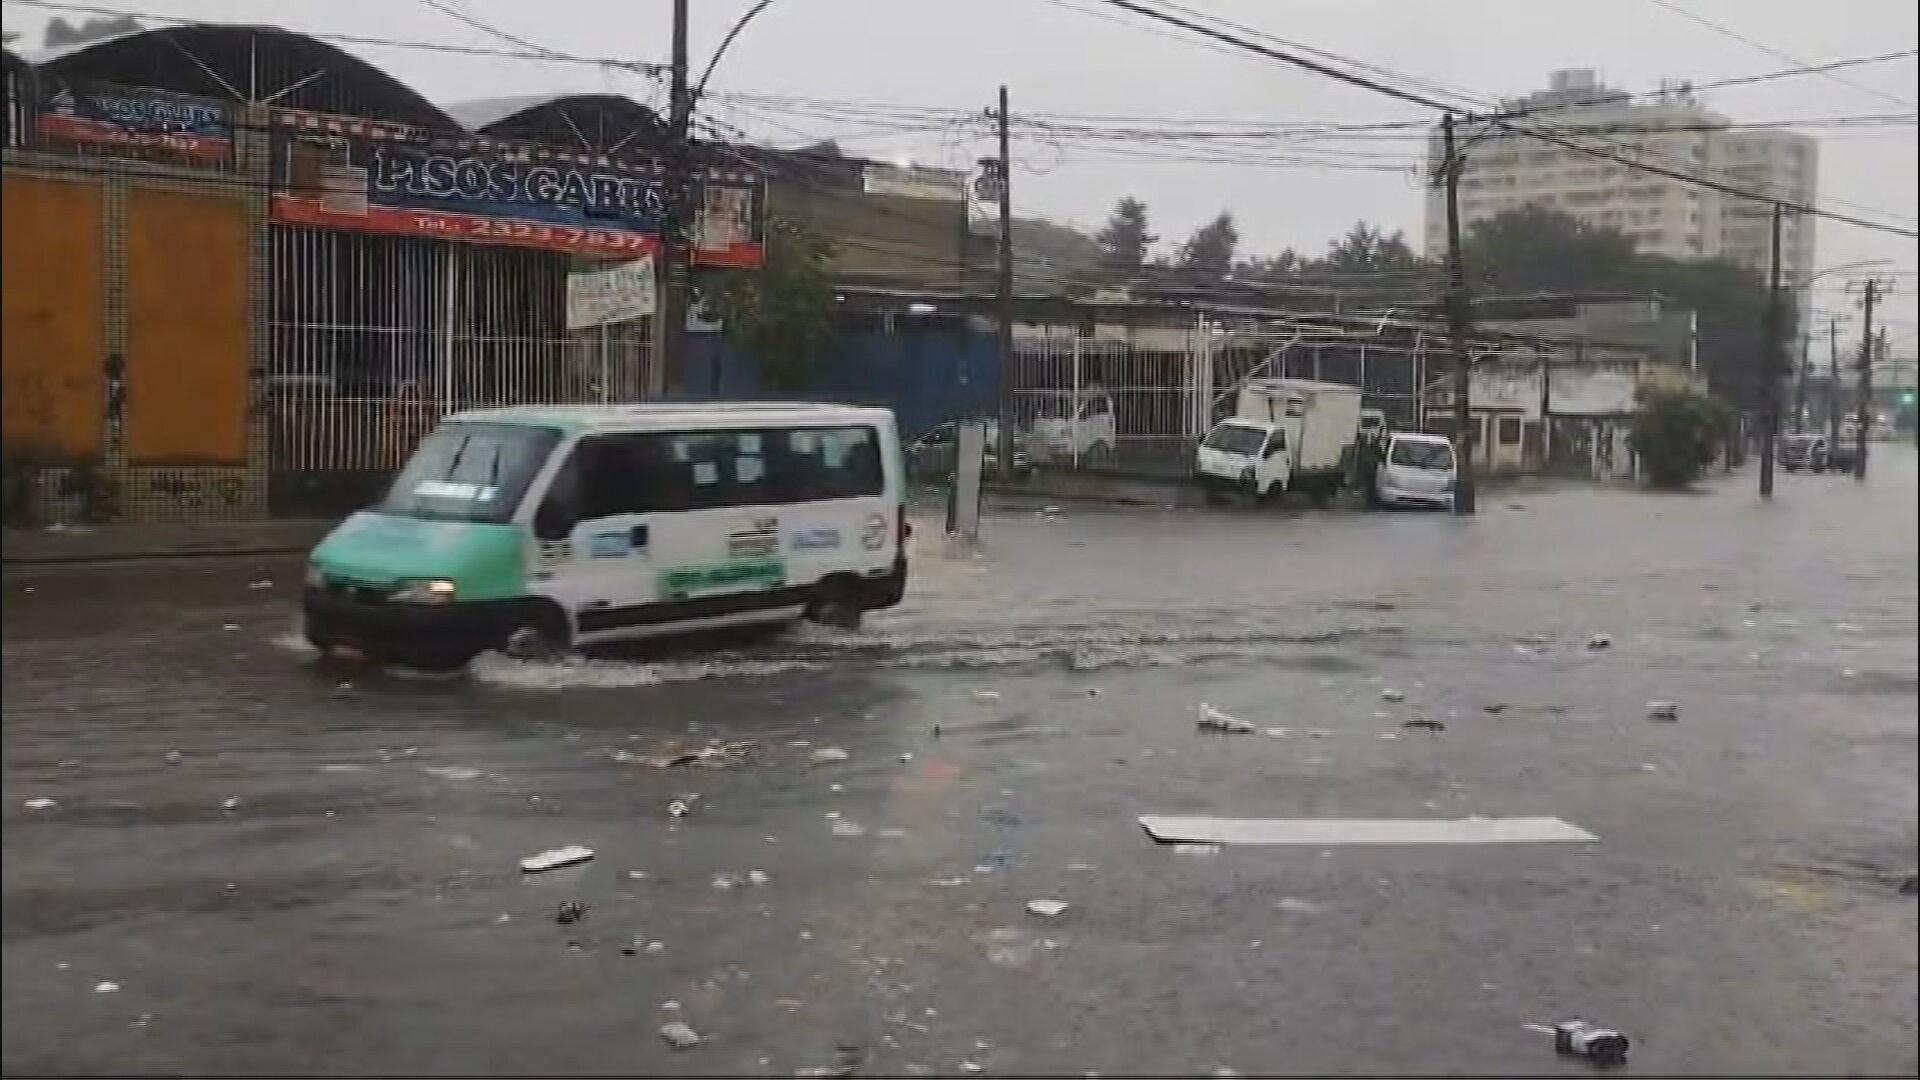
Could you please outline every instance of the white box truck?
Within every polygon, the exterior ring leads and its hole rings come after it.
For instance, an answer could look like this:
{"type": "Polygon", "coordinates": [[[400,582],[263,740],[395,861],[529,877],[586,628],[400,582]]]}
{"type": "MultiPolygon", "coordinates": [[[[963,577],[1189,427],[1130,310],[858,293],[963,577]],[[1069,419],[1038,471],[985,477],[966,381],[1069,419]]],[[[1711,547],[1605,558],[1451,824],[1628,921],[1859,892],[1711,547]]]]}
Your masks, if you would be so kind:
{"type": "Polygon", "coordinates": [[[1276,498],[1290,491],[1304,492],[1317,506],[1328,502],[1347,481],[1361,417],[1361,392],[1358,387],[1300,379],[1251,379],[1238,391],[1235,414],[1216,425],[1202,440],[1195,458],[1195,478],[1210,500],[1234,489],[1257,498],[1276,498]]]}

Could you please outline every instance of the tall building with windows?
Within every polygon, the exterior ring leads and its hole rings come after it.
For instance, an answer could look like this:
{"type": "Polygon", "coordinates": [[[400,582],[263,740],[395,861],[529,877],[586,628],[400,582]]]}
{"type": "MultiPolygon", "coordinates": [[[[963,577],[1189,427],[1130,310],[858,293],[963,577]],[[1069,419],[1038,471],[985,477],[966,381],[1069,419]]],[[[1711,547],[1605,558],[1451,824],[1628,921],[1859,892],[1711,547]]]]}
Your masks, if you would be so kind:
{"type": "MultiPolygon", "coordinates": [[[[1720,256],[1764,272],[1770,260],[1769,206],[1489,125],[1458,125],[1455,141],[1464,158],[1459,190],[1462,227],[1529,205],[1549,208],[1630,237],[1641,252],[1683,259],[1720,256]]],[[[1778,130],[1735,130],[1726,117],[1707,108],[1686,85],[1666,86],[1653,94],[1638,96],[1600,84],[1591,68],[1552,72],[1548,89],[1506,103],[1507,110],[1524,114],[1514,123],[1567,138],[1570,143],[1803,204],[1813,202],[1817,187],[1817,143],[1804,135],[1778,130]]],[[[1809,274],[1814,264],[1814,222],[1807,217],[1788,217],[1782,228],[1782,276],[1789,285],[1809,274]]],[[[1436,258],[1446,250],[1444,194],[1435,188],[1427,196],[1424,237],[1426,254],[1436,258]]],[[[1430,175],[1444,155],[1437,131],[1429,141],[1428,162],[1430,175]]]]}

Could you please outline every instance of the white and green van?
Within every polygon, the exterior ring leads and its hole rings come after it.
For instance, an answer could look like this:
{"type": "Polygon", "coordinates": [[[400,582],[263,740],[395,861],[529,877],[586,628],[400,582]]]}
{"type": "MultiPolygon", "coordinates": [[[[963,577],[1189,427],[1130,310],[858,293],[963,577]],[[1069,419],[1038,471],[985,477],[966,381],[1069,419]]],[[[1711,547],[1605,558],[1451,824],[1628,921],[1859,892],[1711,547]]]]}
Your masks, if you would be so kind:
{"type": "Polygon", "coordinates": [[[422,441],[382,502],[345,520],[313,550],[304,591],[305,632],[318,649],[351,647],[371,657],[421,667],[457,667],[485,649],[544,653],[658,633],[810,618],[856,626],[862,612],[898,604],[906,586],[905,464],[889,409],[796,403],[648,404],[613,406],[547,406],[481,410],[452,415],[422,441]]]}

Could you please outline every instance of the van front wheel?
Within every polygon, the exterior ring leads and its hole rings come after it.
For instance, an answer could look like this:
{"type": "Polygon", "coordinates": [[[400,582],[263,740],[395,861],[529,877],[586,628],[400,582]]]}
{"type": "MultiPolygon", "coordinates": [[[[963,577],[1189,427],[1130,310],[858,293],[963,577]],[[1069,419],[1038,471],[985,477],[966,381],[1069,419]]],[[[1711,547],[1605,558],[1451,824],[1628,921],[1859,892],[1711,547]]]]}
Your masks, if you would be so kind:
{"type": "Polygon", "coordinates": [[[566,618],[555,608],[542,608],[533,613],[507,635],[502,650],[506,655],[523,660],[550,660],[565,654],[569,646],[569,636],[566,618]]]}

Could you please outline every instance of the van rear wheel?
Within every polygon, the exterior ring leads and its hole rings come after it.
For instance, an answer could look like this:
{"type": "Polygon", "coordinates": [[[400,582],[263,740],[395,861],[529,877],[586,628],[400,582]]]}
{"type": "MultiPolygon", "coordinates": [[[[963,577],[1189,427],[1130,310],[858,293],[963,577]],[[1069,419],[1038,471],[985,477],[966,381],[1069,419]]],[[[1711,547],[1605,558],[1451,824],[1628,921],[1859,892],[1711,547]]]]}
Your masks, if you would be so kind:
{"type": "Polygon", "coordinates": [[[856,631],[860,628],[864,613],[854,586],[845,579],[833,578],[822,582],[815,597],[807,606],[806,615],[812,621],[841,630],[856,631]]]}

